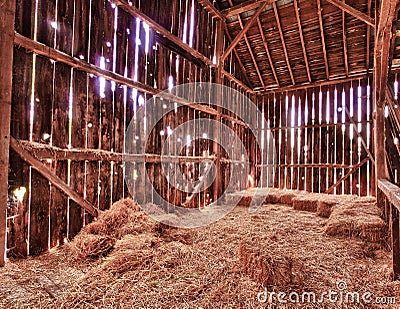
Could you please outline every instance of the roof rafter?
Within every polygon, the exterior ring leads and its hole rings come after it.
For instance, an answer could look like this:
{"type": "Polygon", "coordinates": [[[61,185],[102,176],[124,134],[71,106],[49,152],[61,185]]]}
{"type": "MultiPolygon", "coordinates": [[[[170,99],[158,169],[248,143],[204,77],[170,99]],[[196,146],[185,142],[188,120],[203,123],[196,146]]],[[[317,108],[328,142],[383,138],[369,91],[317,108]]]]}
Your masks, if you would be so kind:
{"type": "Polygon", "coordinates": [[[290,63],[286,45],[282,29],[279,15],[277,6],[275,2],[274,1],[273,6],[276,21],[277,23],[278,29],[280,36],[284,52],[286,61],[293,85],[295,85],[295,82],[294,77],[290,63]]]}
{"type": "Polygon", "coordinates": [[[230,17],[239,15],[240,14],[257,8],[260,4],[265,3],[270,4],[274,2],[279,0],[250,0],[244,2],[240,4],[224,10],[223,9],[221,13],[227,18],[231,18],[230,17]]]}
{"type": "Polygon", "coordinates": [[[315,0],[317,1],[318,13],[319,24],[320,28],[322,45],[324,57],[326,73],[326,76],[329,81],[330,78],[329,67],[327,55],[325,40],[325,37],[323,23],[322,17],[321,0],[315,0]]]}
{"type": "MultiPolygon", "coordinates": [[[[246,33],[244,33],[244,38],[249,52],[251,57],[257,73],[262,86],[265,90],[265,84],[260,71],[253,52],[247,37],[246,33]]],[[[240,16],[241,15],[238,15],[238,19],[240,27],[243,29],[244,29],[243,24],[243,22],[240,16]]],[[[262,4],[257,12],[259,11],[260,13],[262,12],[266,5],[267,4],[262,4]]],[[[246,25],[246,26],[252,21],[254,17],[257,13],[252,17],[252,18],[246,25]]],[[[232,0],[228,0],[229,4],[232,5],[232,0]]],[[[259,15],[259,13],[255,19],[255,20],[258,19],[259,15]]]]}
{"type": "Polygon", "coordinates": [[[221,20],[225,20],[225,16],[208,0],[198,0],[198,3],[204,7],[209,13],[215,17],[220,19],[221,20]]]}
{"type": "MultiPolygon", "coordinates": [[[[235,38],[231,44],[227,49],[221,58],[223,62],[229,55],[244,36],[257,19],[259,15],[260,15],[267,5],[267,3],[263,2],[259,7],[258,9],[248,22],[247,22],[245,26],[243,27],[242,23],[241,25],[242,29],[239,33],[235,38]]],[[[241,19],[239,15],[239,20],[241,23],[241,19]]],[[[232,3],[231,0],[230,3],[232,3]]]]}
{"type": "Polygon", "coordinates": [[[294,5],[299,31],[301,42],[303,53],[304,58],[309,82],[312,80],[310,70],[307,53],[305,46],[305,44],[302,27],[300,15],[299,11],[298,0],[294,0],[294,5]]]}
{"type": "MultiPolygon", "coordinates": [[[[248,85],[248,86],[252,87],[252,85],[250,81],[244,66],[242,60],[241,60],[239,55],[236,49],[233,50],[233,51],[240,67],[248,85]]],[[[225,24],[225,33],[230,43],[232,42],[232,39],[230,34],[225,24]]]]}
{"type": "Polygon", "coordinates": [[[277,85],[280,86],[279,80],[277,76],[276,70],[269,50],[265,35],[259,18],[258,17],[257,24],[258,22],[258,27],[261,34],[262,41],[266,51],[269,62],[271,68],[277,85]]]}
{"type": "MultiPolygon", "coordinates": [[[[346,22],[346,13],[343,9],[342,11],[342,20],[343,36],[343,40],[344,58],[345,68],[346,76],[350,75],[349,74],[349,66],[348,60],[347,41],[347,36],[346,31],[347,33],[346,22]]],[[[345,3],[345,0],[343,0],[343,3],[345,3]]]]}
{"type": "Polygon", "coordinates": [[[359,11],[351,6],[344,3],[339,0],[326,0],[337,7],[353,16],[366,23],[373,27],[375,27],[375,20],[366,14],[359,11]]]}

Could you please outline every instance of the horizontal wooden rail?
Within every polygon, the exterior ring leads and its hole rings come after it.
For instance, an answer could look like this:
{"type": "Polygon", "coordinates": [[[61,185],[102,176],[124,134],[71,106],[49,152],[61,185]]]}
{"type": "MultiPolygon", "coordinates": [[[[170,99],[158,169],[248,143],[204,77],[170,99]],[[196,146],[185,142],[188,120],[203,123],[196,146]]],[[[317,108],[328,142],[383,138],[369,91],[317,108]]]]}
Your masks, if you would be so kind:
{"type": "Polygon", "coordinates": [[[156,154],[125,154],[102,150],[92,149],[66,149],[34,142],[19,140],[18,141],[19,146],[24,150],[34,155],[37,160],[48,160],[63,161],[67,160],[76,161],[105,161],[120,162],[124,161],[128,162],[149,163],[173,162],[186,163],[190,163],[201,162],[205,160],[215,160],[215,156],[206,156],[208,157],[200,156],[163,156],[156,154]]]}
{"type": "Polygon", "coordinates": [[[378,187],[381,191],[386,197],[389,202],[400,211],[400,188],[389,181],[384,179],[380,179],[379,181],[378,179],[378,187]]]}
{"type": "Polygon", "coordinates": [[[392,258],[393,280],[400,280],[400,228],[399,224],[400,206],[400,188],[389,181],[385,179],[378,179],[378,205],[383,212],[385,221],[389,226],[389,235],[391,240],[392,258]]]}
{"type": "Polygon", "coordinates": [[[97,217],[99,213],[99,210],[89,202],[81,197],[79,194],[72,189],[52,171],[22,147],[20,143],[15,139],[11,136],[11,147],[19,156],[36,170],[57,188],[67,195],[71,199],[84,209],[94,216],[97,217]]]}
{"type": "Polygon", "coordinates": [[[272,163],[268,164],[256,164],[256,167],[278,167],[297,168],[327,168],[346,169],[350,169],[354,168],[354,166],[341,164],[318,163],[302,164],[275,164],[272,163]]]}
{"type": "MultiPolygon", "coordinates": [[[[204,104],[193,103],[183,98],[179,97],[167,92],[144,84],[110,71],[101,69],[98,67],[76,58],[38,42],[23,36],[19,33],[15,33],[14,42],[15,45],[22,47],[38,55],[46,57],[55,61],[61,62],[81,71],[101,77],[127,87],[136,89],[139,91],[181,104],[202,112],[215,116],[219,115],[218,111],[204,104]]],[[[248,127],[248,124],[233,117],[221,114],[221,117],[242,126],[248,127]]]]}

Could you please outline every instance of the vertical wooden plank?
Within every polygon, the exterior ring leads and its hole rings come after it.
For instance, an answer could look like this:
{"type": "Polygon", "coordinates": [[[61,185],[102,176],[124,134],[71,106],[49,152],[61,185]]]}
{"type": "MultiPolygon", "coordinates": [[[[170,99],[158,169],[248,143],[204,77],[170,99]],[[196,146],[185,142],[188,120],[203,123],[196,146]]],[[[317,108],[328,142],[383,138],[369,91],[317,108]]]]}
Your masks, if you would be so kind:
{"type": "MultiPolygon", "coordinates": [[[[298,165],[300,162],[301,137],[301,129],[297,128],[293,130],[294,136],[293,159],[293,163],[298,165]]],[[[293,116],[294,126],[301,126],[301,109],[300,111],[301,106],[299,94],[299,90],[293,93],[294,97],[293,107],[295,111],[293,116]]],[[[293,172],[292,189],[297,190],[299,189],[300,175],[300,167],[295,167],[297,168],[293,168],[293,172]]]]}
{"type": "MultiPolygon", "coordinates": [[[[314,97],[313,98],[312,124],[317,126],[313,128],[312,148],[313,158],[313,164],[320,164],[321,146],[320,135],[321,131],[320,127],[320,119],[319,117],[321,100],[320,93],[320,88],[314,88],[313,93],[314,97]]],[[[313,192],[320,193],[321,175],[321,168],[319,167],[317,168],[313,168],[313,192]]]]}
{"type": "MultiPolygon", "coordinates": [[[[357,141],[357,137],[354,133],[354,129],[349,125],[350,120],[349,115],[346,111],[350,111],[350,105],[353,105],[358,101],[354,102],[354,90],[355,89],[351,90],[352,86],[351,82],[344,83],[345,103],[342,112],[342,122],[345,124],[342,126],[343,136],[343,143],[344,141],[343,150],[343,164],[348,165],[352,164],[355,158],[353,157],[354,151],[358,151],[353,147],[352,142],[354,141],[354,137],[357,141]],[[353,140],[350,140],[350,130],[352,129],[353,131],[351,134],[353,134],[353,140]]],[[[351,188],[350,177],[345,180],[343,184],[344,194],[351,194],[351,188]]],[[[345,169],[342,176],[348,172],[345,169]]],[[[354,178],[352,176],[352,181],[354,178]]]]}
{"type": "MultiPolygon", "coordinates": [[[[369,116],[370,110],[368,104],[369,104],[367,96],[367,80],[363,78],[360,82],[361,92],[361,97],[358,103],[358,109],[361,111],[358,115],[358,122],[367,122],[370,118],[370,114],[369,116]]],[[[359,188],[361,196],[365,196],[369,195],[368,188],[369,183],[370,185],[371,176],[368,170],[370,162],[367,163],[360,168],[359,179],[359,188]]],[[[358,129],[362,129],[360,133],[362,138],[365,142],[368,148],[369,145],[368,142],[368,124],[360,125],[358,129]]],[[[360,154],[359,155],[359,160],[363,160],[367,156],[367,152],[361,144],[360,154]]]]}
{"type": "Polygon", "coordinates": [[[57,0],[57,18],[58,22],[57,27],[58,31],[57,32],[57,36],[56,49],[65,53],[72,56],[72,49],[73,45],[71,44],[73,40],[72,40],[74,32],[73,33],[74,11],[74,0],[57,0]]]}
{"type": "MultiPolygon", "coordinates": [[[[338,125],[335,129],[335,134],[336,140],[335,144],[336,146],[335,157],[334,162],[338,164],[344,164],[344,160],[343,156],[344,150],[344,146],[343,142],[344,138],[342,126],[338,125]]],[[[336,85],[337,94],[335,108],[335,123],[339,124],[342,123],[343,101],[343,85],[341,84],[336,85]]],[[[336,177],[333,182],[335,182],[344,176],[344,171],[340,168],[336,168],[336,177]]],[[[343,194],[343,184],[335,189],[335,194],[343,194]]]]}
{"type": "MultiPolygon", "coordinates": [[[[328,136],[327,140],[328,144],[328,164],[335,164],[336,152],[336,127],[328,127],[328,136]]],[[[336,90],[335,86],[329,86],[329,124],[335,124],[336,106],[335,100],[336,100],[335,90],[336,90]]],[[[336,168],[331,167],[328,171],[328,188],[332,186],[335,182],[336,176],[336,168]]]]}
{"type": "MultiPolygon", "coordinates": [[[[48,250],[49,246],[49,227],[50,205],[50,183],[36,171],[31,170],[30,218],[29,253],[33,255],[39,254],[48,250]]],[[[37,56],[34,74],[36,75],[34,88],[35,92],[33,97],[34,101],[34,106],[32,139],[36,142],[49,143],[51,139],[47,138],[51,133],[52,116],[51,114],[53,102],[53,91],[52,87],[42,87],[47,84],[53,85],[53,65],[48,59],[37,56]]]]}
{"type": "MultiPolygon", "coordinates": [[[[71,146],[74,148],[85,148],[86,140],[86,124],[85,119],[87,99],[87,74],[81,71],[75,70],[72,77],[73,104],[72,108],[71,131],[72,129],[71,140],[71,146]]],[[[84,212],[82,208],[70,199],[69,204],[69,226],[68,230],[70,239],[78,233],[84,224],[84,212]]],[[[80,196],[85,196],[84,188],[85,188],[85,162],[76,162],[72,161],[71,163],[71,179],[70,177],[71,186],[80,196]]]]}
{"type": "MultiPolygon", "coordinates": [[[[323,86],[325,87],[321,87],[322,99],[320,107],[320,123],[322,126],[320,130],[320,146],[321,150],[320,155],[320,161],[323,165],[328,163],[328,153],[329,149],[328,142],[328,129],[326,126],[327,122],[327,110],[329,110],[328,106],[328,86],[323,86]]],[[[321,168],[320,175],[321,178],[320,183],[320,192],[322,193],[326,191],[329,187],[327,187],[328,179],[328,168],[321,168]]]]}
{"type": "MultiPolygon", "coordinates": [[[[67,212],[68,198],[61,192],[53,186],[51,186],[50,197],[51,195],[50,204],[50,248],[52,248],[63,244],[67,236],[67,212]]],[[[52,165],[52,170],[56,172],[57,176],[61,179],[67,184],[67,161],[54,161],[52,165]]]]}
{"type": "Polygon", "coordinates": [[[280,184],[279,188],[283,190],[286,186],[286,180],[287,172],[286,159],[287,155],[286,150],[288,145],[287,144],[287,93],[282,93],[280,97],[280,127],[285,127],[285,129],[281,129],[280,142],[280,184]]]}
{"type": "MultiPolygon", "coordinates": [[[[64,148],[68,147],[69,116],[68,115],[69,108],[70,84],[71,69],[67,65],[60,63],[56,63],[54,71],[54,97],[52,109],[53,111],[52,134],[52,145],[57,147],[64,148]]],[[[63,243],[65,238],[67,237],[67,219],[68,199],[63,193],[53,186],[51,188],[50,213],[50,247],[53,247],[63,243]]],[[[67,161],[55,161],[53,163],[52,170],[56,172],[59,177],[67,183],[67,161]]]]}
{"type": "MultiPolygon", "coordinates": [[[[359,98],[359,80],[352,82],[353,95],[352,108],[351,106],[352,111],[350,114],[354,121],[354,125],[349,125],[349,135],[352,136],[352,140],[350,140],[352,153],[351,164],[354,165],[360,163],[360,159],[359,155],[361,152],[361,143],[359,142],[357,134],[358,130],[358,125],[359,117],[358,108],[361,103],[361,98],[359,98]]],[[[350,182],[350,193],[354,195],[360,195],[360,170],[356,170],[349,178],[350,182]]]]}
{"type": "MultiPolygon", "coordinates": [[[[306,98],[305,107],[304,114],[305,112],[306,125],[312,125],[313,121],[312,122],[313,102],[313,89],[306,89],[306,98]]],[[[313,145],[313,128],[307,128],[306,131],[306,137],[307,137],[305,154],[306,158],[305,163],[309,164],[313,162],[313,153],[314,149],[313,145]]],[[[307,167],[305,172],[306,174],[306,191],[311,192],[313,191],[314,178],[313,175],[313,168],[307,167]]]]}
{"type": "MultiPolygon", "coordinates": [[[[298,96],[299,94],[299,125],[303,126],[305,125],[307,120],[305,115],[306,97],[306,91],[304,90],[300,90],[298,96]]],[[[299,164],[306,164],[305,148],[307,145],[306,141],[307,133],[307,129],[303,128],[300,131],[300,137],[299,160],[299,164]]],[[[306,188],[306,168],[304,167],[299,169],[299,185],[298,189],[301,190],[305,190],[306,188]]]]}
{"type": "Polygon", "coordinates": [[[289,91],[286,95],[286,125],[288,128],[286,131],[286,137],[287,135],[286,144],[286,159],[285,159],[287,166],[285,170],[285,183],[286,181],[285,188],[287,189],[291,189],[292,183],[292,176],[293,168],[289,165],[293,165],[292,158],[292,136],[294,137],[292,134],[292,129],[290,129],[292,126],[292,97],[293,93],[289,91]]]}
{"type": "MultiPolygon", "coordinates": [[[[29,136],[29,117],[28,113],[30,104],[32,79],[32,55],[28,53],[25,49],[14,47],[13,77],[12,104],[11,109],[12,120],[11,125],[11,135],[17,139],[28,140],[29,136]]],[[[30,186],[30,178],[29,167],[18,155],[11,151],[10,154],[10,173],[9,178],[11,192],[20,187],[23,187],[27,189],[24,200],[19,211],[19,217],[15,219],[16,241],[16,248],[12,253],[19,257],[25,257],[28,253],[27,245],[28,231],[28,225],[29,203],[28,199],[30,186]]]]}
{"type": "Polygon", "coordinates": [[[0,13],[0,42],[2,42],[0,49],[0,59],[2,59],[2,68],[0,72],[0,113],[2,116],[2,120],[0,124],[0,169],[2,172],[0,175],[0,266],[4,266],[6,255],[6,220],[8,189],[9,152],[10,136],[11,110],[12,94],[13,53],[13,43],[14,27],[16,4],[16,0],[8,0],[2,3],[6,9],[2,9],[0,13]]]}

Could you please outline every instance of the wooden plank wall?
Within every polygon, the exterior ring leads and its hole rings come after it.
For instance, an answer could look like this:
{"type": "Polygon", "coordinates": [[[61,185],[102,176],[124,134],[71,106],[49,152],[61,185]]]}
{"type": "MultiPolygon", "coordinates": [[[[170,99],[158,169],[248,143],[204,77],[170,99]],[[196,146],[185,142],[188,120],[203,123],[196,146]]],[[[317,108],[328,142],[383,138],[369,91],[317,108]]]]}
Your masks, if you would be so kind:
{"type": "MultiPolygon", "coordinates": [[[[18,139],[64,149],[103,150],[123,154],[125,147],[124,140],[125,132],[136,111],[148,99],[149,95],[94,75],[32,53],[24,48],[15,46],[11,135],[18,139]]],[[[176,85],[191,82],[214,82],[214,70],[206,66],[191,62],[183,57],[141,21],[106,0],[97,1],[69,0],[46,1],[42,0],[18,0],[16,18],[16,31],[20,34],[83,61],[158,89],[167,89],[171,80],[176,85]]],[[[15,234],[11,254],[21,256],[38,254],[63,243],[76,235],[83,226],[93,220],[89,215],[20,159],[15,153],[11,152],[10,175],[10,193],[17,188],[25,187],[27,191],[18,217],[14,219],[15,234]]],[[[91,159],[48,159],[43,161],[63,180],[86,199],[101,210],[108,209],[112,203],[130,195],[124,180],[125,169],[121,162],[105,160],[95,156],[91,159]]],[[[214,56],[216,23],[212,16],[195,0],[158,1],[136,0],[133,4],[165,28],[211,60],[214,56]]],[[[173,129],[187,120],[211,116],[188,107],[180,107],[176,112],[172,112],[159,123],[151,136],[146,152],[158,154],[165,139],[159,132],[173,129]]],[[[187,194],[170,186],[162,173],[160,163],[144,163],[159,194],[173,204],[181,204],[186,198],[187,194]]],[[[136,175],[135,187],[136,199],[141,202],[159,202],[144,185],[144,175],[136,175]]],[[[211,156],[213,150],[212,143],[205,140],[196,140],[185,151],[185,156],[198,156],[207,151],[211,156]]],[[[175,166],[176,170],[182,168],[193,177],[198,177],[198,163],[185,162],[175,166]]],[[[192,206],[201,205],[212,200],[212,188],[204,191],[192,206]]],[[[238,72],[236,60],[231,58],[225,69],[234,75],[238,72]]],[[[226,79],[224,83],[247,95],[245,90],[226,79]]],[[[239,180],[237,189],[245,189],[247,174],[239,180]]],[[[244,129],[231,124],[242,136],[246,140],[244,129]]]]}
{"type": "MultiPolygon", "coordinates": [[[[258,174],[263,169],[270,175],[275,172],[273,188],[304,190],[311,192],[324,193],[340,179],[347,174],[351,167],[360,163],[367,157],[367,152],[362,143],[363,140],[368,150],[373,153],[371,80],[356,80],[331,86],[325,86],[278,93],[271,93],[262,97],[258,98],[258,105],[262,107],[265,119],[269,126],[265,131],[270,130],[274,139],[269,142],[275,144],[276,159],[274,163],[264,164],[257,160],[258,174]]],[[[372,180],[374,171],[372,162],[370,160],[333,190],[333,194],[352,194],[364,196],[373,194],[372,180]]]]}

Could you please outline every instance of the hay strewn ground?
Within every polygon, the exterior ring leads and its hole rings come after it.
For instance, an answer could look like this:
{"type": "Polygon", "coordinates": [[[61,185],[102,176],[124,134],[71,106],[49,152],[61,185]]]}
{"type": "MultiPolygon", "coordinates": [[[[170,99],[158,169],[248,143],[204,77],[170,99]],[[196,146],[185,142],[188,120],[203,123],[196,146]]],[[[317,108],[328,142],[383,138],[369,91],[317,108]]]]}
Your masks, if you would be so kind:
{"type": "MultiPolygon", "coordinates": [[[[130,201],[121,201],[95,223],[85,228],[73,242],[59,249],[42,256],[20,261],[10,261],[5,268],[0,269],[0,307],[9,308],[202,308],[252,308],[267,307],[257,300],[257,295],[267,284],[269,291],[284,292],[312,292],[319,294],[336,289],[336,283],[342,281],[347,283],[349,291],[370,292],[377,296],[395,296],[400,302],[400,283],[391,281],[391,256],[377,243],[367,243],[361,239],[344,236],[334,237],[325,234],[327,219],[310,212],[298,211],[283,205],[264,205],[257,212],[250,214],[246,208],[239,207],[220,221],[210,226],[193,230],[171,228],[151,220],[130,201]]],[[[344,308],[344,305],[327,303],[324,308],[344,308]]],[[[295,308],[304,308],[304,304],[298,304],[295,308]]],[[[323,308],[316,303],[315,308],[323,308]]],[[[364,308],[374,308],[370,304],[364,308]]],[[[287,309],[292,306],[280,306],[287,309]]]]}

